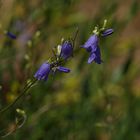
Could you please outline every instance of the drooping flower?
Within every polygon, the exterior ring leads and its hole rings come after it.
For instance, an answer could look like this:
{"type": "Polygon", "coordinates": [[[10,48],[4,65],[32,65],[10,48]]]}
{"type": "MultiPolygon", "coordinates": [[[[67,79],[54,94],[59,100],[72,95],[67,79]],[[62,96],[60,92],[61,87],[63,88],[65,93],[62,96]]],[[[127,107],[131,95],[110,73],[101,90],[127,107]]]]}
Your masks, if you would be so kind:
{"type": "Polygon", "coordinates": [[[61,46],[61,50],[60,57],[61,57],[66,60],[67,59],[73,55],[73,47],[71,42],[69,41],[64,41],[62,45],[61,46]]]}
{"type": "Polygon", "coordinates": [[[90,54],[89,58],[88,59],[88,63],[92,63],[94,60],[97,64],[101,64],[102,60],[101,61],[101,56],[100,49],[98,45],[98,36],[95,34],[91,36],[90,37],[82,47],[81,45],[81,47],[86,49],[90,54]]]}
{"type": "Polygon", "coordinates": [[[114,31],[114,30],[110,28],[111,29],[107,29],[101,33],[101,36],[104,37],[111,35],[114,31]]]}
{"type": "Polygon", "coordinates": [[[50,65],[47,61],[46,63],[43,63],[37,71],[34,76],[37,80],[45,80],[46,81],[48,77],[51,70],[51,63],[50,65]]]}
{"type": "Polygon", "coordinates": [[[57,70],[61,72],[68,73],[70,72],[70,69],[60,66],[56,68],[58,69],[57,70]]]}

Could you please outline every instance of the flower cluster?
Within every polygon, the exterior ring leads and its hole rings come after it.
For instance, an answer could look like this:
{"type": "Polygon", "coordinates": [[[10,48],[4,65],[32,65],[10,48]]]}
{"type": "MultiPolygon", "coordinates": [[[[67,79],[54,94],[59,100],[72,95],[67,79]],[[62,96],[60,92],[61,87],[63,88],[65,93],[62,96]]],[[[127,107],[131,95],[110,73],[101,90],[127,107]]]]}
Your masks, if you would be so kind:
{"type": "Polygon", "coordinates": [[[62,62],[66,60],[70,57],[72,56],[73,52],[73,46],[71,41],[70,40],[66,41],[68,40],[65,41],[60,45],[57,46],[57,49],[54,54],[56,56],[54,56],[49,60],[51,61],[48,61],[42,64],[41,66],[35,74],[34,77],[39,80],[47,80],[48,77],[50,72],[56,73],[54,72],[58,71],[66,73],[69,73],[70,71],[70,69],[66,68],[61,66],[62,62]]]}
{"type": "MultiPolygon", "coordinates": [[[[71,42],[75,40],[76,39],[72,40],[67,40],[63,41],[61,45],[58,45],[54,52],[54,56],[48,61],[42,64],[41,66],[35,74],[34,77],[38,80],[47,80],[50,73],[51,72],[56,73],[54,72],[58,71],[66,73],[69,73],[70,71],[70,69],[66,68],[61,66],[63,61],[65,61],[73,55],[73,51],[74,45],[73,47],[74,42],[71,42]]],[[[113,29],[105,29],[106,23],[107,22],[105,19],[103,26],[101,28],[97,27],[93,30],[93,35],[91,35],[87,41],[86,41],[84,45],[83,45],[80,47],[86,49],[86,51],[90,53],[90,55],[88,59],[88,62],[89,64],[93,62],[93,61],[98,64],[102,64],[101,53],[99,46],[99,41],[100,37],[106,37],[110,35],[114,32],[113,29]]]]}
{"type": "MultiPolygon", "coordinates": [[[[37,81],[44,80],[46,81],[51,73],[53,73],[53,74],[57,71],[67,73],[71,72],[70,71],[70,69],[62,66],[64,61],[65,63],[72,55],[73,57],[74,48],[74,44],[78,31],[78,29],[73,39],[65,40],[62,41],[61,45],[59,45],[55,48],[53,50],[53,56],[47,61],[43,63],[34,75],[34,79],[28,82],[27,83],[24,88],[20,95],[16,98],[14,102],[10,104],[1,110],[0,109],[0,113],[2,113],[6,111],[14,105],[15,105],[18,100],[25,95],[25,94],[37,81]]],[[[105,20],[103,25],[100,29],[97,25],[93,31],[93,33],[85,43],[80,47],[86,49],[86,51],[90,53],[90,55],[88,59],[88,62],[89,64],[93,62],[93,61],[98,64],[100,64],[102,63],[101,54],[99,46],[99,43],[100,37],[105,37],[110,35],[113,33],[113,29],[106,29],[106,23],[107,21],[105,20]]],[[[19,109],[16,110],[19,115],[23,117],[23,120],[21,124],[19,126],[19,121],[17,117],[16,120],[15,124],[16,128],[15,127],[14,131],[19,128],[23,125],[26,119],[26,115],[24,111],[19,109]]],[[[16,39],[18,37],[12,33],[8,31],[5,31],[5,35],[10,38],[12,39],[16,39]]],[[[3,137],[7,136],[12,133],[13,133],[13,130],[4,135],[3,137]]]]}

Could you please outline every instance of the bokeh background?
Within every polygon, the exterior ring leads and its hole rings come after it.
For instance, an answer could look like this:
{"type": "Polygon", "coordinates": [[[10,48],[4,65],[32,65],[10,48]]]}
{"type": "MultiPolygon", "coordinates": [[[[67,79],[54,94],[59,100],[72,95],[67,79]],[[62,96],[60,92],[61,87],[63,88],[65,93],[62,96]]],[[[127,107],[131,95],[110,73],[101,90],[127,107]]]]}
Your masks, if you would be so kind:
{"type": "Polygon", "coordinates": [[[40,82],[29,91],[30,94],[19,100],[17,104],[7,112],[0,114],[0,135],[15,128],[14,120],[16,115],[15,109],[20,108],[25,110],[27,115],[27,120],[21,129],[19,129],[11,135],[4,138],[6,140],[125,140],[140,140],[140,44],[140,4],[139,0],[1,0],[0,3],[0,109],[13,102],[29,79],[32,78],[35,72],[43,62],[47,60],[52,55],[51,48],[61,43],[61,37],[66,39],[73,35],[77,27],[79,27],[79,33],[76,42],[76,50],[73,57],[64,65],[71,68],[71,73],[67,74],[57,73],[54,77],[50,76],[48,82],[40,82]],[[102,56],[104,63],[100,65],[93,63],[87,64],[88,53],[84,50],[79,48],[90,36],[95,25],[102,25],[104,18],[108,20],[107,27],[113,28],[115,32],[111,36],[100,39],[100,44],[102,56]],[[5,30],[14,34],[18,37],[14,40],[4,34],[5,30]]]}

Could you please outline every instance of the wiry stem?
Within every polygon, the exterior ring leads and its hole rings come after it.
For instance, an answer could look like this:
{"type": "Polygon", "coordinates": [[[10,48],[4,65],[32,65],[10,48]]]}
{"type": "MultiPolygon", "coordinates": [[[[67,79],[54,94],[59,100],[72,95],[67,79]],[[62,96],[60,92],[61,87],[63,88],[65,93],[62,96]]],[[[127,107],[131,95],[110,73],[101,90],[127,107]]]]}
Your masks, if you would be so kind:
{"type": "Polygon", "coordinates": [[[77,26],[73,39],[72,37],[73,47],[75,46],[75,41],[77,37],[79,30],[79,28],[77,26]]]}
{"type": "Polygon", "coordinates": [[[19,96],[13,101],[15,102],[13,102],[6,107],[1,110],[0,109],[0,113],[2,113],[6,111],[10,108],[15,105],[18,100],[25,95],[28,90],[37,82],[37,79],[34,79],[34,80],[30,82],[26,85],[25,86],[23,89],[23,90],[19,96]]]}

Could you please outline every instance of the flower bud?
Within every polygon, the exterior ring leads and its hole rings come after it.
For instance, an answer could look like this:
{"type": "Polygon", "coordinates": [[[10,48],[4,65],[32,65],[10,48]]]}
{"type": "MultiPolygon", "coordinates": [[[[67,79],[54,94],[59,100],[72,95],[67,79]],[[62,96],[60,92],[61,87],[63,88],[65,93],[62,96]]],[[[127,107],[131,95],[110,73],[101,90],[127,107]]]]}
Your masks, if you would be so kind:
{"type": "Polygon", "coordinates": [[[62,45],[60,56],[64,59],[66,60],[67,59],[73,55],[73,50],[72,43],[69,41],[64,41],[64,43],[62,45]]]}
{"type": "Polygon", "coordinates": [[[114,30],[110,28],[111,29],[107,29],[101,33],[101,36],[105,37],[111,35],[114,31],[114,30]]]}
{"type": "Polygon", "coordinates": [[[60,66],[56,68],[58,69],[57,70],[61,71],[59,72],[69,73],[70,71],[70,69],[60,66]]]}

